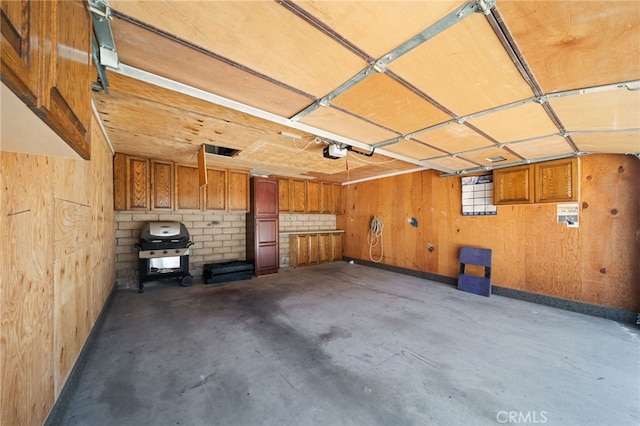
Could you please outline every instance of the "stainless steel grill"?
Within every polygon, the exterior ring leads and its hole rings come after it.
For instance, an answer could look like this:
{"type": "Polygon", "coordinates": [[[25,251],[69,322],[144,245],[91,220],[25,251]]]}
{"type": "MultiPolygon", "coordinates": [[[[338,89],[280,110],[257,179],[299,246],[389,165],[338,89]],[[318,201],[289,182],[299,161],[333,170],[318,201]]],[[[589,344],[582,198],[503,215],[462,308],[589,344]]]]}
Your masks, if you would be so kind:
{"type": "Polygon", "coordinates": [[[144,282],[173,277],[178,278],[182,286],[186,287],[192,285],[193,279],[189,272],[189,248],[193,243],[189,238],[189,234],[185,225],[180,222],[173,222],[162,221],[158,222],[147,222],[143,227],[139,239],[139,243],[134,246],[139,249],[139,292],[142,293],[144,282]]]}

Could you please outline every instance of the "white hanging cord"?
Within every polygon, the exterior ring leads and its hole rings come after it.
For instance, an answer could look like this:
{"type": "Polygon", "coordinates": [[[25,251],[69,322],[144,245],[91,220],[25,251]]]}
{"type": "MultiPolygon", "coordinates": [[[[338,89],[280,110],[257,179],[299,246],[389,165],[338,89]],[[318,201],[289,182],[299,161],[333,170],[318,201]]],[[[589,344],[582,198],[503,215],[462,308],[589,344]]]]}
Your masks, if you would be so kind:
{"type": "Polygon", "coordinates": [[[369,253],[370,258],[374,263],[378,263],[382,260],[384,248],[382,235],[384,226],[382,221],[378,216],[374,216],[371,222],[370,230],[367,239],[370,248],[369,253]],[[372,252],[372,248],[378,244],[378,241],[380,244],[380,256],[377,260],[373,258],[372,252]]]}

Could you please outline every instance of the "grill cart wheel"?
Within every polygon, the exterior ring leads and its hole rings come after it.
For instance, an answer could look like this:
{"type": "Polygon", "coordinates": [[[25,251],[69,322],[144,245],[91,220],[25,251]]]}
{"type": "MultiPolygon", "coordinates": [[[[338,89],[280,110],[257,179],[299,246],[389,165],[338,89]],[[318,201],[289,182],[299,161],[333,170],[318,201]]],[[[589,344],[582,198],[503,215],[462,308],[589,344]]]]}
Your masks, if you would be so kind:
{"type": "Polygon", "coordinates": [[[193,277],[190,275],[186,275],[188,276],[185,276],[181,279],[180,284],[184,287],[190,287],[193,283],[193,277]]]}

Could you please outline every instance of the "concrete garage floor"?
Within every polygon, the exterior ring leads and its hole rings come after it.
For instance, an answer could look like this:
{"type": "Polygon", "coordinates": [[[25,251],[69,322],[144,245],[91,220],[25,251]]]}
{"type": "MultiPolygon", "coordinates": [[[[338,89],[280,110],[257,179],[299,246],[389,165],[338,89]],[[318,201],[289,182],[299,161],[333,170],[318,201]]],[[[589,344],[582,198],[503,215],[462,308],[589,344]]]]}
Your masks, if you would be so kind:
{"type": "Polygon", "coordinates": [[[184,289],[172,280],[146,287],[144,294],[126,290],[118,290],[63,416],[63,425],[488,425],[511,424],[581,425],[638,425],[640,408],[639,331],[633,326],[498,296],[487,298],[458,291],[455,287],[382,270],[341,262],[283,271],[278,274],[214,287],[200,284],[184,289]]]}

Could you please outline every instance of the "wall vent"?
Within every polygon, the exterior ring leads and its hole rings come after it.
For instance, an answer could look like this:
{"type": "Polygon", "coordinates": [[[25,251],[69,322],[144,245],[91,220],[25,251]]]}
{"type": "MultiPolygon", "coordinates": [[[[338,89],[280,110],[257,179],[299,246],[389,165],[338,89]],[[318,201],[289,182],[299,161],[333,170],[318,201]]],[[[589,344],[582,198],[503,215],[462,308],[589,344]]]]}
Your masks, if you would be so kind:
{"type": "Polygon", "coordinates": [[[239,153],[240,150],[233,149],[225,147],[207,144],[204,144],[205,149],[205,153],[219,155],[223,156],[232,157],[239,153]]]}

